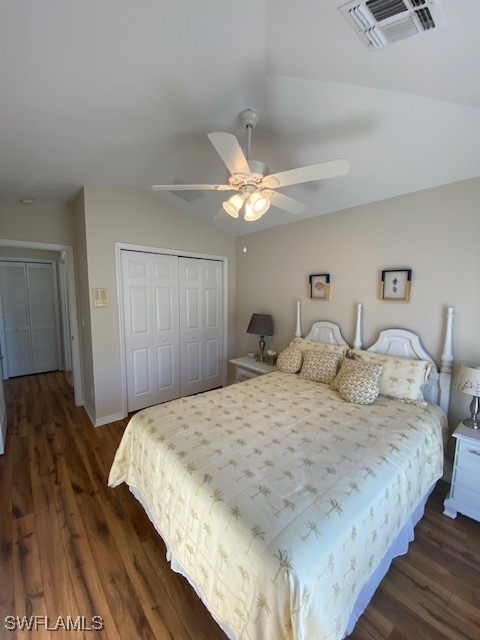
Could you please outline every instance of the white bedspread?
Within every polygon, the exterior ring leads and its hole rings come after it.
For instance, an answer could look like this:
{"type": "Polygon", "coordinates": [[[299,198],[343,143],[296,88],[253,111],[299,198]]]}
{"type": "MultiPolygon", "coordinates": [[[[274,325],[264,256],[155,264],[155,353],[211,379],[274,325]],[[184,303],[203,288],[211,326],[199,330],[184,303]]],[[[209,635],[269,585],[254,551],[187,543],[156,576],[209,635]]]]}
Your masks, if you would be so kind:
{"type": "Polygon", "coordinates": [[[233,631],[238,640],[335,640],[342,638],[356,597],[421,497],[442,474],[444,414],[436,405],[419,406],[381,397],[368,407],[346,403],[326,385],[299,379],[296,375],[276,372],[222,389],[152,407],[136,414],[127,426],[110,472],[109,485],[114,487],[123,481],[140,492],[155,523],[178,562],[192,578],[214,617],[233,631]]]}

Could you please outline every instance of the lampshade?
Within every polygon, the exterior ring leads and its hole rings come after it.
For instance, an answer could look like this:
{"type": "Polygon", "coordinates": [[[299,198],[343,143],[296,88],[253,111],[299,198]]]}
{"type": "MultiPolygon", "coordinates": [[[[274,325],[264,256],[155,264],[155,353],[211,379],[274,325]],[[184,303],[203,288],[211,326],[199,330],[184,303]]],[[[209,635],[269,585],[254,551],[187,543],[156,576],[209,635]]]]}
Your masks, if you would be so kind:
{"type": "Polygon", "coordinates": [[[258,192],[254,192],[249,196],[245,202],[245,210],[244,219],[247,221],[253,221],[258,219],[269,209],[270,205],[270,201],[258,192]]]}
{"type": "Polygon", "coordinates": [[[236,194],[232,196],[227,200],[223,202],[222,206],[228,214],[234,218],[239,218],[239,212],[244,203],[241,194],[236,194]]]}
{"type": "Polygon", "coordinates": [[[267,314],[261,314],[253,313],[249,324],[246,332],[253,334],[263,336],[269,336],[273,335],[273,325],[272,316],[267,314]]]}
{"type": "Polygon", "coordinates": [[[460,391],[473,396],[480,396],[480,367],[469,366],[464,364],[462,364],[455,383],[455,388],[460,391]]]}

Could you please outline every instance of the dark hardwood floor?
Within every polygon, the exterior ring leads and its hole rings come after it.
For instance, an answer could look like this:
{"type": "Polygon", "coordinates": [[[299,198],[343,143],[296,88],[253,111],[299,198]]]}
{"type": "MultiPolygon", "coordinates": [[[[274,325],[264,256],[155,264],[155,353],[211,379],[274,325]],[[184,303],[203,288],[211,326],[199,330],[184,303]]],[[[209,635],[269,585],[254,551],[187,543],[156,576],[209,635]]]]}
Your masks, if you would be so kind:
{"type": "MultiPolygon", "coordinates": [[[[165,548],[142,509],[124,484],[113,491],[106,486],[109,468],[127,421],[122,421],[94,429],[82,408],[74,407],[72,390],[65,375],[58,372],[8,380],[5,385],[8,419],[6,453],[0,457],[0,638],[85,638],[165,640],[226,640],[186,581],[171,570],[165,558],[165,548]],[[35,632],[7,630],[5,616],[35,616],[42,616],[35,632]],[[93,625],[92,616],[102,617],[103,631],[80,630],[93,625]],[[77,630],[61,630],[68,615],[77,623],[77,630]],[[60,626],[55,633],[43,627],[60,626]]],[[[461,516],[454,521],[442,516],[442,503],[447,487],[440,482],[428,503],[426,513],[416,530],[416,538],[406,556],[396,559],[350,638],[354,640],[478,640],[480,636],[480,524],[461,516]]]]}

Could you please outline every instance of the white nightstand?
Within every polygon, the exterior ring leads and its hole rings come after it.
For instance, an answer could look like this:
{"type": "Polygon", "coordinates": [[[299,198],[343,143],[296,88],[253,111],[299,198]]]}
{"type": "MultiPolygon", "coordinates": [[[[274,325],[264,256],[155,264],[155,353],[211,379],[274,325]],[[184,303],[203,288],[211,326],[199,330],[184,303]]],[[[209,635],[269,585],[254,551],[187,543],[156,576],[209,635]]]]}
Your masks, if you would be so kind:
{"type": "Polygon", "coordinates": [[[480,430],[475,430],[460,423],[453,434],[456,439],[456,446],[450,491],[444,502],[444,515],[455,519],[458,512],[480,522],[480,430]]]}
{"type": "Polygon", "coordinates": [[[259,362],[254,359],[247,357],[241,357],[239,358],[232,359],[228,361],[235,366],[235,381],[240,382],[275,371],[277,367],[259,362]]]}

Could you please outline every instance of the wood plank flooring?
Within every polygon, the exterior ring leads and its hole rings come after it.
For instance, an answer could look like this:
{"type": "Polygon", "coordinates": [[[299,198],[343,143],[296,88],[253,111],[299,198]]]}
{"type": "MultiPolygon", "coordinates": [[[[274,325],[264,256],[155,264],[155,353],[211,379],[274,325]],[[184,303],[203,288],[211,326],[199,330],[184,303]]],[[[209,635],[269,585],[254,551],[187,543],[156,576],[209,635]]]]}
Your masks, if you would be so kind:
{"type": "MultiPolygon", "coordinates": [[[[67,376],[58,372],[5,381],[8,425],[6,452],[0,459],[0,639],[16,638],[92,638],[91,631],[74,630],[52,632],[37,624],[37,631],[12,631],[5,629],[5,616],[42,616],[51,629],[60,618],[83,616],[83,627],[91,627],[93,615],[103,618],[104,629],[92,635],[106,640],[226,640],[187,582],[171,570],[165,558],[165,548],[142,509],[124,484],[113,491],[106,486],[109,469],[127,420],[93,429],[83,408],[75,407],[67,376]]],[[[455,522],[442,515],[442,502],[448,487],[441,482],[427,504],[426,515],[417,527],[416,539],[405,557],[397,558],[351,636],[351,640],[478,640],[480,636],[480,524],[459,515],[455,522]]]]}

